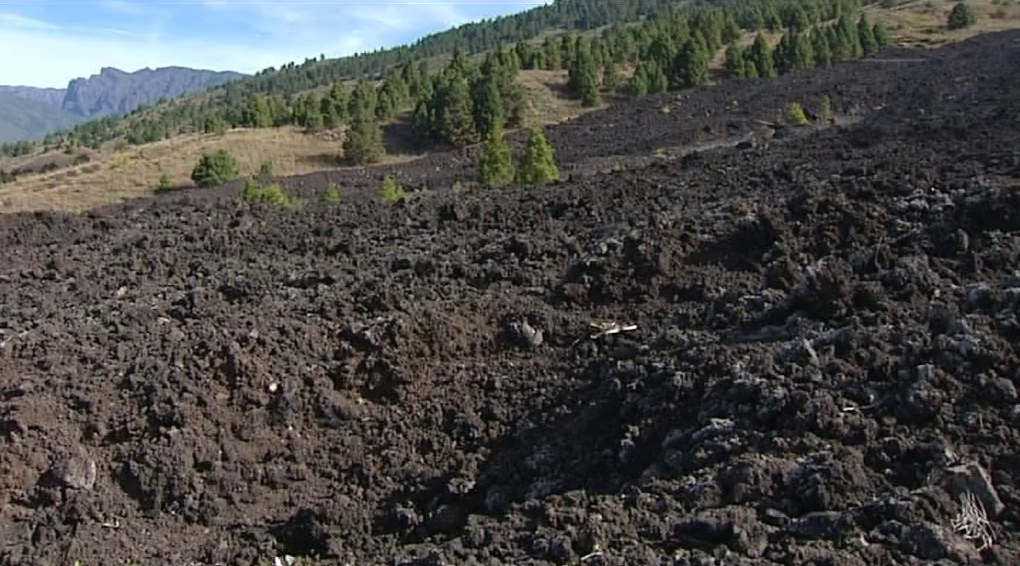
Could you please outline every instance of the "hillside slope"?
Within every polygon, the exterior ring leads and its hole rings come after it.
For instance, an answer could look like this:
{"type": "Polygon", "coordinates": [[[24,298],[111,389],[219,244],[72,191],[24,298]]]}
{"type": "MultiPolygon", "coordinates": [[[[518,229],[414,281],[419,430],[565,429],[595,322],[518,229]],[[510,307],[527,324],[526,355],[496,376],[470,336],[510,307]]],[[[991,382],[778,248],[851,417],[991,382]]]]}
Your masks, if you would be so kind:
{"type": "Polygon", "coordinates": [[[37,140],[47,133],[68,128],[85,120],[85,118],[65,111],[41,101],[26,99],[14,94],[0,92],[0,143],[24,140],[37,140]]]}
{"type": "Polygon", "coordinates": [[[482,191],[450,188],[474,172],[474,148],[431,155],[416,162],[280,179],[286,190],[306,200],[297,208],[243,204],[236,184],[148,199],[77,215],[49,212],[0,216],[0,494],[1,563],[268,564],[288,554],[319,564],[731,565],[735,566],[995,564],[1020,563],[1020,418],[1017,376],[1020,149],[1020,32],[991,34],[931,52],[906,50],[770,80],[746,79],[716,88],[640,98],[548,129],[566,174],[551,186],[482,191]],[[739,143],[760,119],[796,99],[813,108],[827,92],[845,126],[784,128],[730,147],[692,152],[692,146],[739,143]],[[382,173],[395,174],[414,194],[403,204],[382,205],[377,194],[382,173]],[[318,200],[329,183],[340,188],[339,203],[318,200]],[[651,148],[676,146],[675,158],[647,155],[651,148]]]}

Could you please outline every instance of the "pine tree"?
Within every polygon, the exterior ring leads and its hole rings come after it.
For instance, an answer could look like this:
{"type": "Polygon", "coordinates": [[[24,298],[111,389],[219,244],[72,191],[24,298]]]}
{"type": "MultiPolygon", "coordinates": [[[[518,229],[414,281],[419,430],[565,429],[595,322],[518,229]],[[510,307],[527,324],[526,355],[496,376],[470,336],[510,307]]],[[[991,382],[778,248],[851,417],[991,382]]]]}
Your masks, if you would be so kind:
{"type": "Polygon", "coordinates": [[[754,61],[745,55],[744,60],[743,77],[754,78],[759,77],[757,66],[755,65],[754,61]]]}
{"type": "Polygon", "coordinates": [[[694,40],[688,40],[681,47],[673,61],[670,84],[675,88],[689,88],[705,84],[708,80],[708,58],[703,48],[694,40]]]}
{"type": "Polygon", "coordinates": [[[450,77],[460,77],[467,78],[469,75],[469,64],[463,52],[458,46],[454,48],[451,60],[445,71],[450,77]]]}
{"type": "Polygon", "coordinates": [[[728,17],[721,31],[721,41],[725,44],[733,44],[740,38],[742,33],[739,26],[732,17],[728,17]]]}
{"type": "Polygon", "coordinates": [[[629,91],[634,95],[641,95],[649,93],[649,68],[651,64],[645,61],[641,61],[638,65],[633,76],[630,80],[628,86],[629,91]]]}
{"type": "Polygon", "coordinates": [[[480,136],[487,137],[493,132],[502,128],[505,121],[503,96],[500,90],[497,76],[491,72],[482,75],[475,87],[474,104],[474,115],[475,127],[480,136]]]}
{"type": "Polygon", "coordinates": [[[861,45],[859,35],[856,26],[845,12],[839,19],[836,25],[838,34],[844,50],[843,60],[860,58],[863,54],[863,49],[861,45]]]}
{"type": "Polygon", "coordinates": [[[412,129],[415,141],[420,147],[427,147],[435,140],[435,125],[433,121],[433,114],[430,105],[429,100],[423,98],[416,106],[413,118],[412,129]]]}
{"type": "Polygon", "coordinates": [[[791,41],[794,69],[807,69],[815,66],[815,58],[810,39],[807,33],[794,33],[791,41]]]}
{"type": "Polygon", "coordinates": [[[301,124],[310,130],[316,130],[324,127],[325,121],[318,104],[315,101],[315,97],[309,97],[303,124],[301,124]]]}
{"type": "Polygon", "coordinates": [[[605,57],[602,72],[602,89],[608,92],[613,92],[617,90],[619,86],[619,77],[615,60],[611,57],[605,57]]]}
{"type": "Polygon", "coordinates": [[[668,81],[668,77],[664,70],[660,65],[654,63],[649,67],[648,84],[648,92],[651,94],[658,94],[667,92],[669,86],[668,81]]]}
{"type": "Polygon", "coordinates": [[[468,82],[465,78],[456,78],[445,85],[445,89],[442,93],[442,103],[436,114],[437,125],[440,137],[446,141],[458,147],[462,147],[477,142],[477,132],[474,121],[473,103],[468,82]]]}
{"type": "Polygon", "coordinates": [[[825,35],[824,30],[816,29],[811,34],[811,39],[812,49],[814,56],[814,65],[821,67],[827,67],[831,65],[832,61],[832,55],[829,44],[825,35]]]}
{"type": "Polygon", "coordinates": [[[168,191],[172,189],[172,184],[170,179],[167,173],[162,173],[158,181],[157,192],[164,192],[168,191]]]}
{"type": "Polygon", "coordinates": [[[778,74],[783,75],[788,73],[795,69],[795,54],[791,37],[794,32],[788,32],[782,36],[773,51],[772,55],[776,68],[778,74]]]}
{"type": "Polygon", "coordinates": [[[403,187],[390,175],[386,175],[380,188],[380,199],[387,204],[392,204],[406,200],[407,194],[403,187]]]}
{"type": "Polygon", "coordinates": [[[769,46],[763,35],[759,34],[751,47],[750,55],[749,59],[753,61],[758,72],[758,77],[775,77],[777,73],[774,59],[773,58],[772,51],[769,46]]]}
{"type": "Polygon", "coordinates": [[[641,59],[653,61],[660,69],[670,68],[677,53],[677,49],[670,36],[660,32],[651,42],[647,47],[647,51],[641,59]]]}
{"type": "Polygon", "coordinates": [[[879,50],[883,49],[890,45],[890,38],[886,27],[880,22],[876,22],[873,27],[873,35],[879,50]]]}
{"type": "Polygon", "coordinates": [[[819,115],[819,119],[824,123],[830,123],[834,120],[834,115],[830,96],[827,93],[822,95],[820,104],[819,115]]]}
{"type": "Polygon", "coordinates": [[[328,109],[323,110],[324,120],[332,120],[334,124],[339,125],[347,122],[349,117],[348,112],[348,105],[349,99],[346,90],[339,82],[335,82],[331,88],[328,94],[324,99],[328,109]],[[327,110],[330,114],[328,119],[325,115],[327,110]]]}
{"type": "Polygon", "coordinates": [[[833,63],[844,61],[850,58],[849,52],[850,48],[845,40],[834,25],[823,28],[827,42],[828,42],[833,63]]]}
{"type": "Polygon", "coordinates": [[[244,125],[251,128],[263,128],[272,126],[273,122],[273,118],[268,99],[264,93],[254,93],[249,97],[244,114],[244,125]]]}
{"type": "Polygon", "coordinates": [[[559,43],[559,51],[561,64],[563,68],[569,68],[570,63],[575,60],[575,53],[576,39],[568,35],[563,35],[559,43]]]}
{"type": "Polygon", "coordinates": [[[208,187],[222,184],[237,177],[237,161],[226,150],[220,149],[213,153],[204,154],[192,172],[191,179],[198,187],[208,187]]]}
{"type": "Polygon", "coordinates": [[[542,127],[536,126],[531,129],[520,167],[517,173],[519,183],[527,185],[534,185],[543,184],[559,178],[559,172],[555,163],[553,147],[546,141],[542,127]]]}
{"type": "Polygon", "coordinates": [[[501,187],[509,184],[514,181],[515,174],[511,150],[508,143],[503,139],[501,130],[497,128],[489,132],[480,158],[478,179],[480,184],[485,187],[492,188],[501,187]]]}
{"type": "Polygon", "coordinates": [[[507,127],[516,128],[524,125],[528,104],[526,94],[522,86],[515,83],[507,95],[504,95],[504,102],[507,127]]]}
{"type": "Polygon", "coordinates": [[[879,49],[878,43],[874,35],[874,31],[872,26],[868,21],[865,15],[861,15],[857,27],[859,43],[861,44],[863,56],[868,56],[876,53],[879,49]]]}
{"type": "Polygon", "coordinates": [[[402,95],[399,91],[400,87],[394,82],[388,80],[378,89],[375,111],[376,117],[380,120],[385,120],[394,116],[402,104],[402,95]]]}
{"type": "Polygon", "coordinates": [[[746,69],[745,50],[738,45],[732,44],[726,49],[725,60],[725,67],[730,77],[744,77],[746,69]]]}
{"type": "Polygon", "coordinates": [[[363,116],[374,113],[377,105],[376,92],[374,85],[363,79],[358,81],[348,101],[348,115],[352,117],[363,116]]]}
{"type": "Polygon", "coordinates": [[[543,50],[545,63],[544,68],[547,70],[556,70],[562,68],[561,55],[558,45],[553,42],[551,38],[547,37],[543,44],[543,50]]]}
{"type": "Polygon", "coordinates": [[[346,162],[352,165],[362,165],[375,163],[379,161],[385,152],[382,137],[382,130],[375,118],[374,111],[361,107],[354,116],[345,141],[343,145],[344,158],[346,162]]]}
{"type": "Polygon", "coordinates": [[[802,106],[799,102],[793,102],[786,108],[785,119],[788,124],[799,126],[806,125],[808,122],[805,112],[802,106]]]}
{"type": "Polygon", "coordinates": [[[802,32],[808,30],[810,23],[808,16],[802,6],[794,4],[790,11],[791,16],[787,26],[795,32],[802,32]]]}
{"type": "Polygon", "coordinates": [[[514,50],[521,64],[521,68],[529,70],[537,68],[535,64],[534,50],[527,41],[520,41],[515,44],[514,50]]]}
{"type": "Polygon", "coordinates": [[[574,47],[575,58],[570,65],[568,83],[568,88],[574,96],[581,99],[584,106],[589,107],[597,106],[601,101],[598,88],[597,69],[594,59],[589,48],[583,43],[574,47]]]}
{"type": "Polygon", "coordinates": [[[225,132],[228,126],[226,122],[218,112],[212,112],[205,117],[203,125],[203,129],[204,133],[210,134],[214,133],[221,134],[225,132]]]}
{"type": "Polygon", "coordinates": [[[977,16],[972,6],[965,1],[957,3],[950,13],[947,20],[947,27],[952,30],[962,29],[974,25],[977,21],[977,16]]]}

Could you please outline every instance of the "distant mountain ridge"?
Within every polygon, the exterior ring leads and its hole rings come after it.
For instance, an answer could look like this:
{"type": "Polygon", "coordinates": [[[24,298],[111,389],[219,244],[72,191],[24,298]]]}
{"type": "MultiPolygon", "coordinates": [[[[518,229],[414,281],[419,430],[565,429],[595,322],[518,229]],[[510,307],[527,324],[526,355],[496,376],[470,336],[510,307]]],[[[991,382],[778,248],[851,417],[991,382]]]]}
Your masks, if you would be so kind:
{"type": "Polygon", "coordinates": [[[98,74],[71,80],[65,89],[18,86],[0,86],[0,94],[4,103],[0,103],[0,140],[38,139],[46,134],[89,119],[128,112],[142,105],[155,103],[162,98],[174,98],[247,76],[241,73],[226,71],[215,71],[172,66],[154,69],[146,68],[131,73],[112,67],[103,67],[98,74]]]}
{"type": "Polygon", "coordinates": [[[244,74],[228,71],[223,72],[172,66],[154,69],[146,68],[130,73],[111,67],[103,67],[99,74],[70,81],[61,105],[62,109],[81,116],[92,117],[128,112],[141,105],[155,103],[161,98],[173,98],[186,94],[202,91],[208,87],[244,77],[244,74]]]}
{"type": "Polygon", "coordinates": [[[0,94],[7,94],[28,100],[41,103],[56,108],[61,108],[67,89],[49,88],[43,88],[24,86],[0,86],[0,94]]]}

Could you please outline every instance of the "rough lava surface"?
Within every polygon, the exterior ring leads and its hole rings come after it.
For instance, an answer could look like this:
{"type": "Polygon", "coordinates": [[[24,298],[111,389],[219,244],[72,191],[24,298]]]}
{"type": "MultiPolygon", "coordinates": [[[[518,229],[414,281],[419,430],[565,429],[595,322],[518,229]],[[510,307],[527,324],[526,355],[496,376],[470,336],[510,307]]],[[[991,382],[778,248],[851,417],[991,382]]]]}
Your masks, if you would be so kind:
{"type": "Polygon", "coordinates": [[[565,173],[557,185],[496,191],[452,188],[457,179],[473,179],[476,147],[395,166],[318,174],[280,180],[305,203],[293,209],[241,204],[236,184],[129,203],[84,214],[35,213],[0,216],[0,564],[248,565],[317,557],[320,564],[492,565],[875,566],[1020,563],[1020,408],[1017,346],[1020,321],[1020,33],[1003,31],[935,51],[894,51],[834,68],[635,100],[548,129],[565,173]],[[795,99],[816,111],[821,93],[830,93],[840,120],[831,127],[762,128],[795,99]],[[384,207],[375,196],[383,173],[394,173],[413,193],[407,203],[384,207]],[[328,182],[343,189],[339,204],[317,200],[328,182]],[[637,328],[600,336],[594,322],[637,328]]]}

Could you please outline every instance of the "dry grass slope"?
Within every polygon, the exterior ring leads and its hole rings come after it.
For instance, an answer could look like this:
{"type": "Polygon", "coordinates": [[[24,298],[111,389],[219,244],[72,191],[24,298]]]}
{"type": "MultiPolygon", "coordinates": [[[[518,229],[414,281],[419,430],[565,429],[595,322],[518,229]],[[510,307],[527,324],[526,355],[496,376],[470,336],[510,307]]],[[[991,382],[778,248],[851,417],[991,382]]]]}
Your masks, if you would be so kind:
{"type": "Polygon", "coordinates": [[[948,15],[957,2],[953,0],[915,0],[889,8],[874,8],[868,11],[869,17],[875,21],[881,21],[889,28],[891,37],[895,43],[905,47],[935,47],[964,40],[978,34],[1020,27],[1020,0],[968,0],[979,18],[975,26],[959,30],[949,30],[946,26],[948,15]]]}
{"type": "MultiPolygon", "coordinates": [[[[120,151],[110,149],[92,153],[92,162],[50,172],[26,176],[13,183],[0,186],[0,211],[9,212],[48,209],[79,211],[149,195],[155,191],[160,176],[166,172],[173,187],[192,187],[191,171],[203,153],[224,149],[237,158],[240,176],[256,174],[264,161],[272,161],[275,175],[285,176],[305,173],[336,167],[331,161],[341,150],[339,142],[317,135],[304,134],[300,129],[287,127],[276,129],[237,129],[224,134],[189,135],[120,151]]],[[[391,160],[405,160],[407,156],[390,156],[391,160]]]]}

